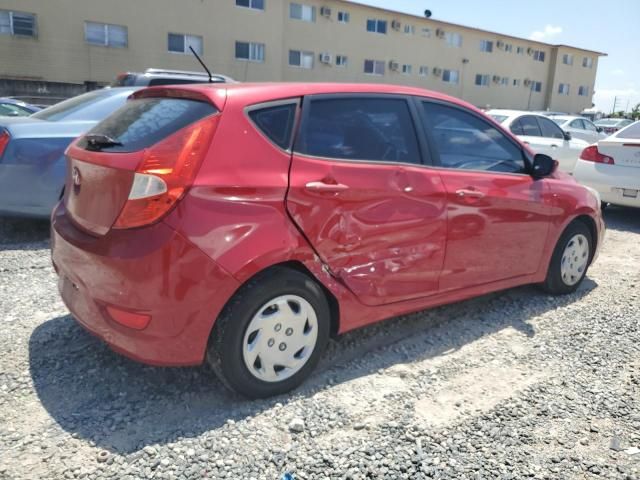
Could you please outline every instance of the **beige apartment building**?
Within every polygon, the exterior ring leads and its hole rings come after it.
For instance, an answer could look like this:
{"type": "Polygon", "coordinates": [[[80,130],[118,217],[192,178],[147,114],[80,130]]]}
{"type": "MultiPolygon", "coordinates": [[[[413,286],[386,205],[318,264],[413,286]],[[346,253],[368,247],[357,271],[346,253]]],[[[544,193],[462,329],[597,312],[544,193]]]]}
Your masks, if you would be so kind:
{"type": "Polygon", "coordinates": [[[199,52],[212,71],[230,76],[240,81],[297,81],[374,82],[413,85],[454,95],[482,107],[579,112],[591,106],[598,60],[602,53],[564,45],[552,45],[474,28],[368,6],[342,0],[0,0],[0,93],[15,84],[37,86],[39,92],[47,92],[55,85],[75,85],[82,89],[110,83],[119,72],[140,71],[150,67],[199,71],[199,65],[189,53],[189,44],[199,52]]]}

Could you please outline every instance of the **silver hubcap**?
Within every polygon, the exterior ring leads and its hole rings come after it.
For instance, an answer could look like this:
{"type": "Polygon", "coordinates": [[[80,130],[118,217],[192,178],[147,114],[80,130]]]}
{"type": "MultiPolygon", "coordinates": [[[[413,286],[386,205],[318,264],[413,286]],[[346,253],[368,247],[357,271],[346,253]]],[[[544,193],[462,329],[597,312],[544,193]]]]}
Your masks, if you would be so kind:
{"type": "Polygon", "coordinates": [[[317,341],[318,325],[316,313],[311,304],[301,297],[296,295],[285,295],[273,299],[262,306],[252,319],[245,333],[243,345],[243,357],[246,367],[256,378],[268,382],[276,382],[284,380],[294,375],[305,365],[313,352],[317,341]]]}
{"type": "Polygon", "coordinates": [[[568,286],[572,286],[579,282],[583,275],[587,266],[589,257],[589,244],[587,238],[581,234],[575,234],[569,241],[563,253],[561,263],[561,274],[563,282],[568,286]]]}

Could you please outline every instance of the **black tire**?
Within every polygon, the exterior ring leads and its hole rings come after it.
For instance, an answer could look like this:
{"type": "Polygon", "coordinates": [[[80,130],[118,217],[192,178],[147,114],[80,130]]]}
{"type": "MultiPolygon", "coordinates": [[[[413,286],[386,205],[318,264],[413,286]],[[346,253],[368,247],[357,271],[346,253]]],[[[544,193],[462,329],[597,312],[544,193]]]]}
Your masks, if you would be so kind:
{"type": "Polygon", "coordinates": [[[315,368],[328,342],[330,331],[330,309],[322,288],[312,278],[298,271],[284,267],[274,267],[258,275],[241,287],[224,308],[217,320],[210,339],[207,354],[207,360],[217,375],[228,388],[248,398],[264,398],[288,392],[301,384],[315,368]],[[253,374],[245,364],[243,353],[245,334],[254,316],[266,303],[283,295],[295,295],[301,297],[311,305],[315,312],[317,320],[317,339],[312,352],[303,367],[293,375],[281,381],[270,382],[262,380],[253,374]]]}
{"type": "Polygon", "coordinates": [[[585,276],[593,256],[593,239],[589,228],[582,221],[575,221],[569,224],[559,239],[552,255],[545,281],[541,287],[548,293],[555,295],[560,295],[572,293],[579,287],[585,276]],[[562,259],[565,249],[576,235],[582,235],[587,239],[588,245],[588,256],[587,263],[578,281],[572,284],[568,284],[562,277],[562,259]]]}

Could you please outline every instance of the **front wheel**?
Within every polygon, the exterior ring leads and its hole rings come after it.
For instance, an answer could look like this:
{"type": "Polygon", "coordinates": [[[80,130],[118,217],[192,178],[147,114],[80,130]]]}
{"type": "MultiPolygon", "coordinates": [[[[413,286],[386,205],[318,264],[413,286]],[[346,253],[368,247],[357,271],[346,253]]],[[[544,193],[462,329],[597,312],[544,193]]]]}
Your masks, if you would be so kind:
{"type": "Polygon", "coordinates": [[[303,273],[286,268],[276,267],[260,274],[240,289],[225,308],[216,323],[208,349],[208,361],[222,381],[231,389],[249,398],[263,398],[287,392],[302,383],[316,366],[329,338],[330,312],[327,301],[322,290],[316,282],[303,273]]]}
{"type": "Polygon", "coordinates": [[[585,224],[579,221],[575,221],[568,226],[559,239],[552,256],[547,275],[543,287],[547,292],[555,295],[572,293],[576,290],[584,278],[593,255],[593,242],[590,230],[585,224]]]}

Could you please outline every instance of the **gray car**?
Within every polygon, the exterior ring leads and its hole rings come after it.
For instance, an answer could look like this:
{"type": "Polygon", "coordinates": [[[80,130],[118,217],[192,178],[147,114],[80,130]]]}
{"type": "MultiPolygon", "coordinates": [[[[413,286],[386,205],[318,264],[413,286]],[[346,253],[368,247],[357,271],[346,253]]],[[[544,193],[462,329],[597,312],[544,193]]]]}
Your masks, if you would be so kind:
{"type": "Polygon", "coordinates": [[[59,103],[27,117],[4,117],[0,119],[0,215],[48,218],[53,207],[62,193],[66,169],[64,153],[68,145],[77,137],[85,133],[97,123],[119,108],[137,88],[111,88],[87,93],[59,103]]]}
{"type": "Polygon", "coordinates": [[[598,127],[588,119],[580,116],[558,115],[553,115],[548,117],[550,118],[563,129],[563,131],[570,133],[573,138],[578,138],[586,141],[590,143],[595,143],[607,136],[600,127],[598,127]]]}

